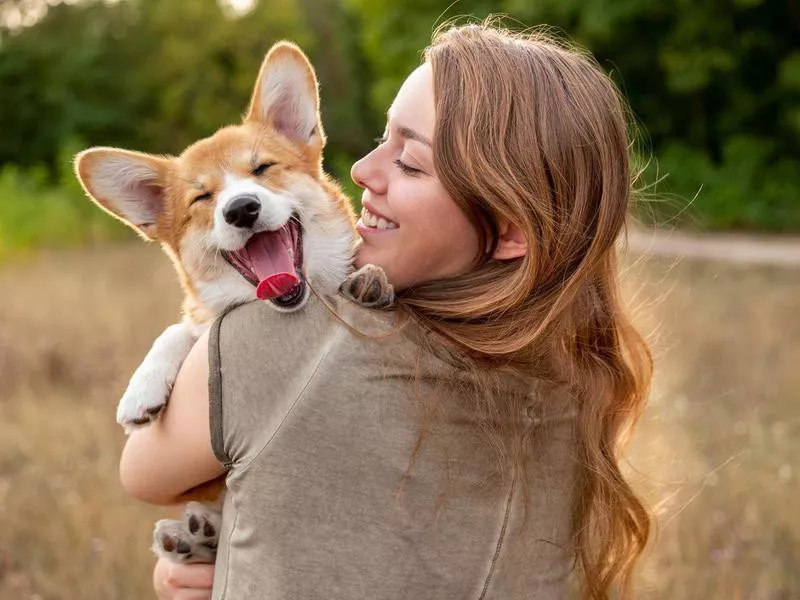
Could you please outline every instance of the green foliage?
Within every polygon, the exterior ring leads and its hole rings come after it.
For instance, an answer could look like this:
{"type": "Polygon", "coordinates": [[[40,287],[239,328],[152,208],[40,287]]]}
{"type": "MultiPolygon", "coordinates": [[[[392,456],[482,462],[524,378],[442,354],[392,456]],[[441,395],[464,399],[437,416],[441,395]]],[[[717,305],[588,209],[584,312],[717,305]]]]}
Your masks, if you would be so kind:
{"type": "Polygon", "coordinates": [[[641,151],[654,157],[647,178],[652,185],[656,171],[667,180],[655,190],[671,194],[672,201],[647,205],[641,216],[659,223],[678,221],[710,229],[800,230],[800,183],[797,174],[800,157],[800,55],[797,50],[797,32],[800,25],[800,11],[792,3],[740,0],[724,8],[708,0],[536,0],[502,0],[490,3],[466,0],[453,4],[448,0],[415,0],[409,5],[383,0],[347,0],[362,15],[362,48],[378,76],[371,87],[374,107],[386,107],[406,73],[419,63],[419,50],[428,43],[434,23],[467,14],[481,19],[491,11],[511,16],[504,23],[514,30],[548,23],[550,30],[566,32],[575,42],[590,49],[627,97],[640,130],[641,151]]]}
{"type": "Polygon", "coordinates": [[[767,229],[778,232],[796,231],[800,222],[800,173],[794,160],[769,161],[775,146],[764,139],[739,136],[730,138],[723,149],[723,157],[721,163],[714,163],[702,151],[680,144],[669,145],[661,151],[659,161],[651,165],[649,180],[656,181],[655,167],[671,175],[657,190],[672,198],[678,189],[684,198],[683,202],[643,203],[641,214],[656,222],[710,229],[746,230],[767,229]],[[685,191],[689,191],[694,198],[687,208],[685,191]]]}
{"type": "Polygon", "coordinates": [[[647,206],[645,217],[718,229],[800,230],[800,185],[797,166],[800,156],[800,53],[796,44],[800,13],[794,3],[736,0],[723,7],[709,0],[466,0],[405,0],[260,0],[247,15],[236,15],[217,0],[85,0],[74,4],[56,3],[36,25],[19,30],[0,29],[0,248],[29,247],[52,240],[78,242],[98,236],[112,220],[82,199],[62,153],[67,140],[81,138],[88,145],[111,145],[159,153],[174,153],[223,125],[238,121],[248,102],[254,78],[265,52],[278,39],[293,39],[308,52],[320,78],[323,118],[327,136],[326,165],[354,198],[360,191],[348,180],[351,161],[367,152],[383,127],[386,111],[405,76],[418,65],[436,27],[447,21],[480,20],[492,13],[507,13],[506,25],[516,29],[547,24],[589,49],[622,89],[642,130],[640,151],[653,157],[648,177],[669,175],[656,189],[680,200],[647,206]]]}
{"type": "Polygon", "coordinates": [[[46,168],[40,165],[25,169],[9,164],[0,169],[0,263],[12,254],[29,251],[42,246],[55,245],[62,246],[83,244],[132,234],[129,229],[103,211],[87,198],[72,172],[72,158],[77,148],[76,143],[66,147],[59,155],[57,161],[57,176],[54,182],[46,168]]]}

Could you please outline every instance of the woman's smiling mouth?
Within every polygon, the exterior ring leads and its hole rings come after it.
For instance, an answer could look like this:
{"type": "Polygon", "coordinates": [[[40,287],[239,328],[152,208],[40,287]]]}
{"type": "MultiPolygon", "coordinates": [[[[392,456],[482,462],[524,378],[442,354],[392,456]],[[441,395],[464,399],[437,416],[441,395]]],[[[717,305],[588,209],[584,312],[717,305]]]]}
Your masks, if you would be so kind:
{"type": "Polygon", "coordinates": [[[361,216],[358,222],[358,228],[366,230],[390,230],[399,228],[397,224],[381,215],[374,209],[370,210],[368,206],[364,205],[362,209],[361,216]]]}

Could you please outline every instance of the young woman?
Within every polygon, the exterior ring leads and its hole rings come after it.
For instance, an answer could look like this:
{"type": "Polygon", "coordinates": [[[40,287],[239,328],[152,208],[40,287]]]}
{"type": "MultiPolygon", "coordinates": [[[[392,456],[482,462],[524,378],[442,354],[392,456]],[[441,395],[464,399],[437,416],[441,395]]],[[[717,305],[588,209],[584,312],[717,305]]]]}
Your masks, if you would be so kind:
{"type": "Polygon", "coordinates": [[[579,579],[584,599],[607,599],[617,586],[627,590],[634,562],[648,539],[649,515],[619,471],[618,448],[643,407],[652,370],[648,348],[627,319],[618,295],[615,243],[624,228],[632,184],[624,104],[612,82],[589,57],[537,35],[519,36],[489,26],[471,25],[444,30],[427,50],[425,62],[407,78],[389,111],[386,131],[378,146],[351,169],[368,212],[394,225],[382,229],[361,224],[357,263],[382,266],[397,291],[392,311],[373,311],[332,299],[344,319],[368,334],[355,336],[315,301],[299,314],[277,315],[256,303],[230,311],[194,349],[183,367],[162,423],[131,435],[123,456],[123,484],[142,500],[168,503],[188,489],[227,472],[228,493],[216,566],[157,564],[153,579],[161,598],[194,599],[212,598],[427,598],[564,598],[571,572],[579,579]]]}

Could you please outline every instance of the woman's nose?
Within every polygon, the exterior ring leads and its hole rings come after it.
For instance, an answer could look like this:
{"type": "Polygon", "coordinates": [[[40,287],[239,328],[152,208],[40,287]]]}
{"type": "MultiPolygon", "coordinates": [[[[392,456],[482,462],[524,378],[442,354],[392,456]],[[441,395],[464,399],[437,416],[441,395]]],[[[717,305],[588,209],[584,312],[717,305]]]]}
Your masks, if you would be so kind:
{"type": "Polygon", "coordinates": [[[351,169],[351,177],[355,184],[363,189],[367,189],[374,193],[379,194],[384,193],[385,183],[385,178],[382,174],[380,168],[373,151],[354,163],[351,169]]]}
{"type": "Polygon", "coordinates": [[[355,184],[362,188],[367,187],[362,177],[364,168],[363,163],[366,157],[363,157],[355,162],[352,166],[350,174],[352,179],[355,184]]]}

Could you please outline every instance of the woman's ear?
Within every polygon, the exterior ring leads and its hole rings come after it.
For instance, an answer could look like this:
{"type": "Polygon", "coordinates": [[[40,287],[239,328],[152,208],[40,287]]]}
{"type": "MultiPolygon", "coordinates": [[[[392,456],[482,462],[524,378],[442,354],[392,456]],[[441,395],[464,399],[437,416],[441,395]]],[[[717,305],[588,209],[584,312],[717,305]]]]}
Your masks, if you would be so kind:
{"type": "Polygon", "coordinates": [[[522,230],[515,224],[504,220],[499,223],[499,229],[497,243],[495,250],[492,256],[493,259],[502,260],[510,260],[522,257],[528,254],[528,245],[522,230]]]}

